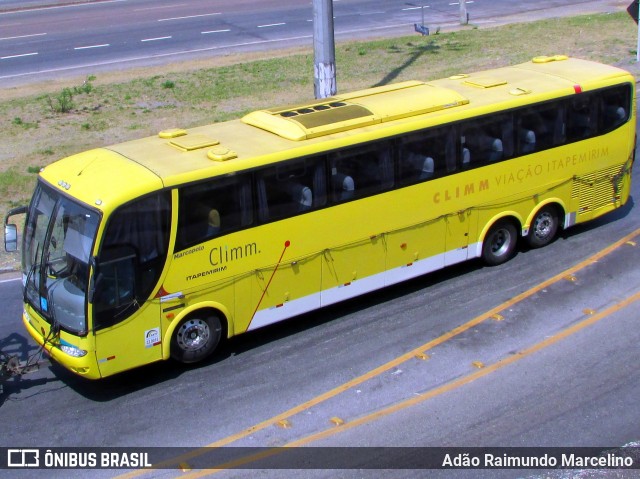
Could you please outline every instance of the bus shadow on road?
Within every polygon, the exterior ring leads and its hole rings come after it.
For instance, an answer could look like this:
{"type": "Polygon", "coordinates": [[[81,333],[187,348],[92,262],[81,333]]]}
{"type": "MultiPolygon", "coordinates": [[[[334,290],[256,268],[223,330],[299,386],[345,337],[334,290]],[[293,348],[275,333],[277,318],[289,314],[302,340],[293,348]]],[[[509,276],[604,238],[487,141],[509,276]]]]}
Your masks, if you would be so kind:
{"type": "Polygon", "coordinates": [[[48,376],[44,377],[38,373],[46,369],[45,365],[49,364],[47,360],[43,361],[40,348],[28,340],[26,336],[17,333],[13,333],[8,336],[0,339],[0,407],[13,396],[21,395],[20,401],[34,394],[42,394],[43,390],[39,387],[52,382],[59,382],[59,378],[48,376]]]}

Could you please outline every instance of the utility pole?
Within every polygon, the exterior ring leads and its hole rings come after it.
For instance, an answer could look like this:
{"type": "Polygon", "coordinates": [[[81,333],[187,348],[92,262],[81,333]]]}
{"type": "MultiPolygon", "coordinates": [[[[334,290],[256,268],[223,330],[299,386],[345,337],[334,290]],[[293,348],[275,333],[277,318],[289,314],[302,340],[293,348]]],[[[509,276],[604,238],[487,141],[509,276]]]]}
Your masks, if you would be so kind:
{"type": "Polygon", "coordinates": [[[638,18],[640,14],[637,12],[640,12],[640,0],[638,0],[637,8],[635,18],[636,16],[636,22],[638,25],[638,35],[637,39],[636,58],[636,62],[640,62],[640,21],[638,21],[638,18]]]}
{"type": "Polygon", "coordinates": [[[463,25],[467,25],[468,23],[468,12],[467,12],[465,0],[459,0],[460,10],[460,24],[463,25]]]}
{"type": "Polygon", "coordinates": [[[337,93],[335,56],[333,10],[333,5],[332,0],[313,0],[314,49],[314,91],[316,99],[331,97],[337,93]]]}
{"type": "Polygon", "coordinates": [[[638,32],[636,54],[636,62],[640,62],[640,23],[639,19],[640,13],[640,0],[633,0],[631,4],[627,7],[627,11],[631,17],[636,23],[638,27],[638,32]]]}

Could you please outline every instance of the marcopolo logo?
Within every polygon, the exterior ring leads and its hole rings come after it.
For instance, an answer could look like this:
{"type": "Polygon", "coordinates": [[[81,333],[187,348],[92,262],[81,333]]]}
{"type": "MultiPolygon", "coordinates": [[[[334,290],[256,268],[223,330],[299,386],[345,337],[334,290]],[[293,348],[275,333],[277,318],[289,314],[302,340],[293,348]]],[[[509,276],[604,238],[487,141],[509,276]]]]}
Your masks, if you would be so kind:
{"type": "Polygon", "coordinates": [[[37,449],[8,449],[7,454],[7,466],[11,468],[21,468],[40,467],[40,451],[37,449]]]}

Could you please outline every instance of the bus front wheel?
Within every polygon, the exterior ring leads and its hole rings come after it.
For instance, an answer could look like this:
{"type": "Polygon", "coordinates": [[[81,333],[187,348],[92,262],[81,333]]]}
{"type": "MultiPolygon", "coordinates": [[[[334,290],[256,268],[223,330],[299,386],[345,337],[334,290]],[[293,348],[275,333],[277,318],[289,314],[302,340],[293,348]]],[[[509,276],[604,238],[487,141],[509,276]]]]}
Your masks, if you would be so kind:
{"type": "Polygon", "coordinates": [[[171,354],[172,358],[183,363],[194,363],[202,360],[209,356],[215,349],[221,338],[222,325],[218,316],[209,313],[202,312],[186,318],[180,323],[174,332],[171,341],[171,354]]]}
{"type": "Polygon", "coordinates": [[[488,232],[483,242],[482,257],[485,263],[492,266],[501,264],[509,260],[515,254],[517,242],[517,231],[512,221],[506,220],[502,220],[494,224],[488,232]]]}
{"type": "Polygon", "coordinates": [[[559,229],[559,216],[556,208],[552,206],[545,206],[538,211],[533,219],[529,233],[527,237],[527,241],[532,248],[539,248],[545,246],[553,241],[559,229]]]}

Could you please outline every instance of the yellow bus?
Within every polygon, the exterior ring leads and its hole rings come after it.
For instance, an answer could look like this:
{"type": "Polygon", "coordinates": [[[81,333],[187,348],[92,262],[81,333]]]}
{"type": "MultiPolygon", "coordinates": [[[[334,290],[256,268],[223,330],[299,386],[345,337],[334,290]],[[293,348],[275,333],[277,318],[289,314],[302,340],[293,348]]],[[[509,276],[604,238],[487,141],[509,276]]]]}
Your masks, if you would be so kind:
{"type": "Polygon", "coordinates": [[[536,248],[550,244],[559,230],[600,216],[624,205],[628,198],[635,147],[635,84],[632,75],[613,66],[553,55],[513,66],[426,82],[411,81],[349,93],[296,106],[255,111],[237,120],[189,129],[166,129],[155,136],[88,151],[58,161],[42,169],[30,206],[10,211],[5,221],[5,247],[16,248],[16,226],[9,223],[9,215],[27,212],[22,242],[24,302],[23,322],[31,336],[58,362],[84,378],[99,378],[170,357],[189,364],[208,357],[222,340],[475,257],[491,265],[503,263],[514,255],[521,240],[536,248]]]}

